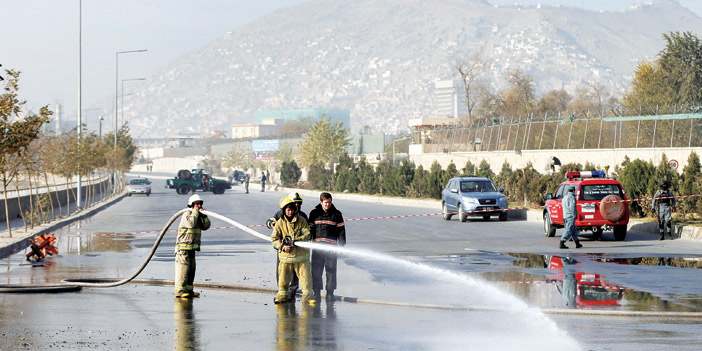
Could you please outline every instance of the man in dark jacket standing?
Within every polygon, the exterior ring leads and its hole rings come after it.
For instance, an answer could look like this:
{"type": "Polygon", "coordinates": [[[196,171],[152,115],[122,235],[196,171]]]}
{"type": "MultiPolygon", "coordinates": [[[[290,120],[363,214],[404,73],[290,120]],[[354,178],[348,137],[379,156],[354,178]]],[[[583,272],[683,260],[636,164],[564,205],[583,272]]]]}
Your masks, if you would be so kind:
{"type": "MultiPolygon", "coordinates": [[[[332,202],[332,195],[326,192],[320,193],[320,203],[310,212],[309,221],[311,229],[312,241],[329,245],[345,246],[346,240],[344,220],[341,212],[336,209],[332,202]]],[[[322,288],[326,288],[326,298],[329,302],[334,300],[334,291],[337,286],[337,255],[336,253],[313,249],[311,258],[312,264],[312,268],[313,290],[318,301],[322,288]],[[322,275],[326,269],[326,284],[322,283],[322,275]]]]}

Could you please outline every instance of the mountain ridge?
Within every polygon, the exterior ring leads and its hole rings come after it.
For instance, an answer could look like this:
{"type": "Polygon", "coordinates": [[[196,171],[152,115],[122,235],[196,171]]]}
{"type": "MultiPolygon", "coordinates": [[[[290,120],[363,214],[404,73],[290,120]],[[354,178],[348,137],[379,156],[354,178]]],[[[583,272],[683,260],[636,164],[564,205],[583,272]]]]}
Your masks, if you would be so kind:
{"type": "Polygon", "coordinates": [[[403,129],[410,118],[434,116],[433,81],[452,77],[451,61],[461,54],[482,51],[491,62],[485,77],[499,87],[503,84],[508,69],[519,68],[533,76],[540,92],[562,87],[572,92],[583,79],[595,79],[617,92],[625,88],[639,60],[653,58],[663,47],[662,34],[669,31],[702,31],[702,19],[672,0],[662,0],[620,12],[595,12],[567,7],[541,6],[494,6],[482,0],[362,0],[354,1],[314,0],[274,12],[227,33],[199,50],[186,54],[161,71],[125,105],[125,116],[137,137],[174,135],[180,133],[209,134],[216,130],[230,131],[231,125],[253,123],[255,110],[313,108],[350,108],[353,128],[367,125],[387,131],[403,129]]]}

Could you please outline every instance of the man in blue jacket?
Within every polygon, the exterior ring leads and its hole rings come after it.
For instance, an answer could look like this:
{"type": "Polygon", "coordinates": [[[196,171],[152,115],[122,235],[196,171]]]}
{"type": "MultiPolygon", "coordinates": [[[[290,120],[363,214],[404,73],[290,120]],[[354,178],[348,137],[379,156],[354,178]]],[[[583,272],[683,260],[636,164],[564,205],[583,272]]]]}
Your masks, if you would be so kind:
{"type": "Polygon", "coordinates": [[[575,186],[569,186],[567,193],[563,198],[562,202],[565,230],[561,238],[559,247],[562,249],[569,249],[564,243],[572,237],[577,249],[582,247],[579,241],[577,229],[575,225],[575,220],[577,216],[577,205],[574,192],[575,192],[575,186]]]}

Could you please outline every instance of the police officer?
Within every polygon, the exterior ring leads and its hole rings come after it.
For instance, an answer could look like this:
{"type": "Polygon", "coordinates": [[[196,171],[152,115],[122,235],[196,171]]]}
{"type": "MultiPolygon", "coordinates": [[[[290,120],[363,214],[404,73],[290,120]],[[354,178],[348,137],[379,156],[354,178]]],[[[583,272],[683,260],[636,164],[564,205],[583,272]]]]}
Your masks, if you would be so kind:
{"type": "Polygon", "coordinates": [[[562,199],[563,215],[565,229],[562,235],[559,248],[564,249],[568,249],[565,243],[568,239],[572,237],[577,249],[582,247],[579,241],[577,229],[575,225],[575,220],[577,216],[577,203],[575,197],[575,186],[569,185],[566,194],[562,199]]]}
{"type": "Polygon", "coordinates": [[[198,297],[200,293],[194,292],[193,285],[196,268],[195,252],[200,251],[201,235],[201,230],[208,230],[210,227],[210,221],[206,215],[200,213],[203,208],[204,201],[196,194],[189,197],[187,205],[191,209],[183,213],[179,226],[175,250],[175,282],[174,287],[176,297],[185,298],[198,297]]]}
{"type": "MultiPolygon", "coordinates": [[[[303,201],[299,193],[295,192],[290,194],[286,197],[291,200],[296,204],[297,214],[299,215],[308,221],[308,217],[301,209],[303,201]]],[[[294,299],[295,296],[299,287],[299,279],[296,273],[293,270],[291,281],[289,287],[289,293],[290,299],[294,299]]],[[[274,217],[270,218],[266,221],[266,227],[269,229],[273,229],[276,223],[281,217],[283,214],[282,208],[275,213],[274,217]]],[[[276,282],[279,277],[279,259],[276,254],[277,259],[276,262],[276,282]]]]}
{"type": "Polygon", "coordinates": [[[660,189],[656,192],[652,201],[652,212],[657,215],[660,236],[660,240],[664,240],[666,231],[668,232],[671,240],[672,240],[672,213],[675,209],[676,200],[673,193],[669,188],[669,184],[667,180],[660,180],[660,189]]]}

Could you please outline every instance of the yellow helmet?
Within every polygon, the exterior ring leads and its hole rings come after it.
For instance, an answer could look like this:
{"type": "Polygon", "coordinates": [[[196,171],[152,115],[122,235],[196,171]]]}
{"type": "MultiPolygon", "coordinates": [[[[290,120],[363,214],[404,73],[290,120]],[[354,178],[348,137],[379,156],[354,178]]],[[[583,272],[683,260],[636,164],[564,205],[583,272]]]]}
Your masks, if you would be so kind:
{"type": "Polygon", "coordinates": [[[301,204],[303,203],[303,201],[299,193],[296,192],[292,193],[291,193],[287,196],[295,202],[301,204]]]}
{"type": "Polygon", "coordinates": [[[294,200],[288,196],[286,196],[282,198],[281,199],[279,202],[279,207],[282,209],[284,209],[287,205],[292,204],[294,204],[294,200]]]}

